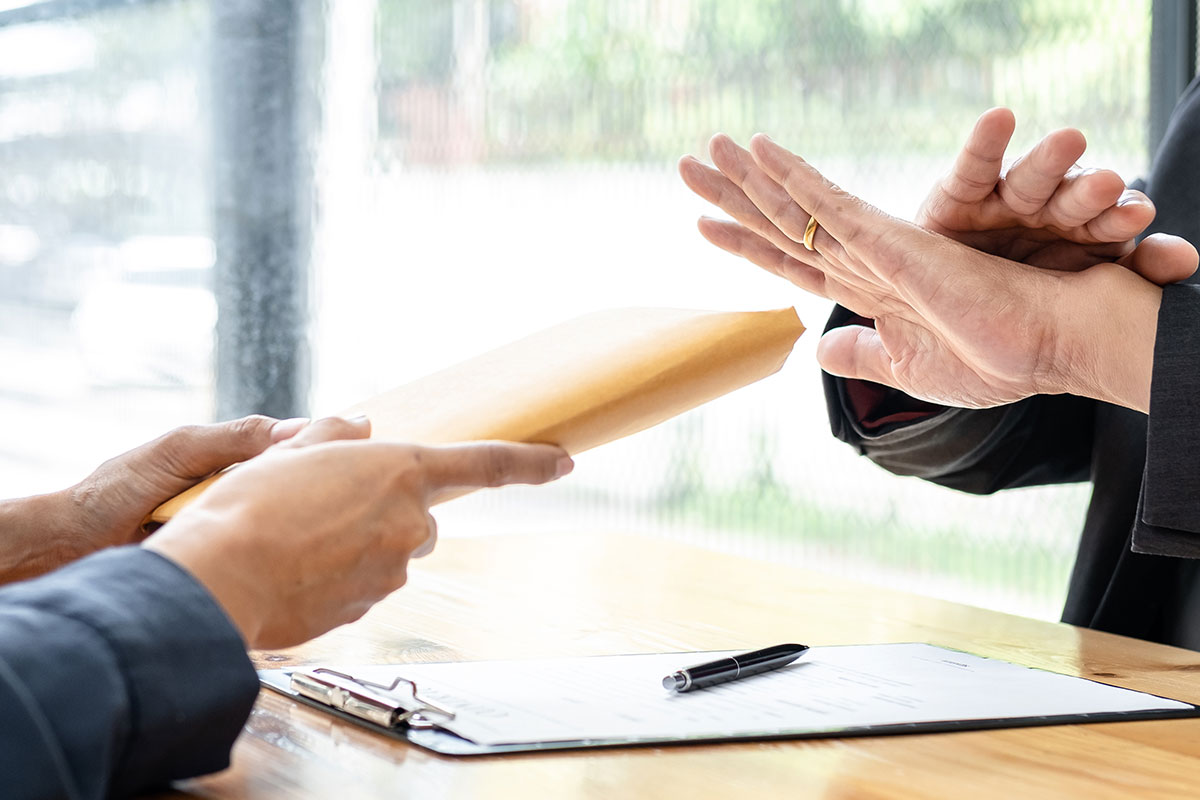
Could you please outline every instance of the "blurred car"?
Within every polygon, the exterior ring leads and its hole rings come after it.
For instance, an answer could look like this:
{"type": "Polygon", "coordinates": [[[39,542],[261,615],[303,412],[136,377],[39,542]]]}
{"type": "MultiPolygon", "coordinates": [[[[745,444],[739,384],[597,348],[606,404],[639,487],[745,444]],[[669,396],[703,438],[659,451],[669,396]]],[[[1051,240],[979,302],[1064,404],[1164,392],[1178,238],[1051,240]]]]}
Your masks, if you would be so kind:
{"type": "Polygon", "coordinates": [[[214,259],[213,242],[205,236],[141,236],[128,239],[117,246],[113,269],[92,277],[71,318],[87,379],[95,386],[204,387],[212,384],[214,338],[217,310],[211,284],[214,259]]]}

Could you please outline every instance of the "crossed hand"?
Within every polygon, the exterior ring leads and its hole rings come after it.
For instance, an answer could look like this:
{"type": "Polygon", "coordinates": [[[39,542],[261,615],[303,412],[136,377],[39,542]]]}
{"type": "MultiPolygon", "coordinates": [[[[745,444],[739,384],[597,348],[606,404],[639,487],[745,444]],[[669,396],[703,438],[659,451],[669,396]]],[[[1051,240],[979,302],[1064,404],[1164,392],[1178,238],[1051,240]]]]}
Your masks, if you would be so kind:
{"type": "Polygon", "coordinates": [[[1002,159],[1015,125],[1011,112],[996,108],[981,117],[949,175],[935,186],[913,224],[891,217],[830,183],[810,165],[760,133],[745,150],[724,135],[714,136],[709,148],[716,170],[686,156],[679,171],[690,188],[728,213],[734,221],[701,218],[700,231],[715,244],[874,321],[874,327],[852,325],[825,333],[818,350],[819,363],[830,373],[879,382],[931,402],[968,407],[996,406],[1039,393],[1071,392],[1146,410],[1160,285],[1189,277],[1198,264],[1195,248],[1177,237],[1154,235],[1135,247],[1133,240],[1153,220],[1154,206],[1141,192],[1127,190],[1115,172],[1075,167],[1086,145],[1080,132],[1068,129],[1052,133],[1005,172],[1002,159]],[[811,219],[819,223],[809,251],[803,243],[811,219]]]}

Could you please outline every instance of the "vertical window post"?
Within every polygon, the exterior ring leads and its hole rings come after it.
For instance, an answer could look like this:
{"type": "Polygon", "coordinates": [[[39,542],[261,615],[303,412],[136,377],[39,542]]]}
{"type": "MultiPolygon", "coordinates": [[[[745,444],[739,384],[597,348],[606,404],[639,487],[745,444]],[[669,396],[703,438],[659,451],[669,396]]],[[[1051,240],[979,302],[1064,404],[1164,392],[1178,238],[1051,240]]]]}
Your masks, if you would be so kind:
{"type": "Polygon", "coordinates": [[[1152,0],[1152,27],[1150,49],[1150,113],[1148,142],[1151,158],[1155,154],[1165,133],[1172,109],[1196,73],[1197,61],[1197,0],[1152,0]]]}
{"type": "Polygon", "coordinates": [[[218,309],[216,353],[216,415],[221,419],[259,412],[282,418],[306,414],[310,372],[308,343],[310,222],[313,168],[308,141],[316,98],[306,89],[315,21],[323,4],[294,0],[211,0],[213,25],[212,67],[214,236],[216,252],[214,288],[218,309]]]}

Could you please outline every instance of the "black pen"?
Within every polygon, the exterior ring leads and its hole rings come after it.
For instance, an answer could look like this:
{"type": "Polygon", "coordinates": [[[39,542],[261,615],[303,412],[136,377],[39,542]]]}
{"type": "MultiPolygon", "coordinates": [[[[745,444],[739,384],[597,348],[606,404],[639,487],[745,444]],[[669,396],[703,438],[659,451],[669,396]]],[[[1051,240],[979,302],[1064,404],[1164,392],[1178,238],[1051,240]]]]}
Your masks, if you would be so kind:
{"type": "Polygon", "coordinates": [[[667,676],[662,681],[664,688],[680,692],[685,692],[751,676],[780,668],[794,661],[809,648],[803,645],[789,643],[774,646],[686,668],[667,676]]]}

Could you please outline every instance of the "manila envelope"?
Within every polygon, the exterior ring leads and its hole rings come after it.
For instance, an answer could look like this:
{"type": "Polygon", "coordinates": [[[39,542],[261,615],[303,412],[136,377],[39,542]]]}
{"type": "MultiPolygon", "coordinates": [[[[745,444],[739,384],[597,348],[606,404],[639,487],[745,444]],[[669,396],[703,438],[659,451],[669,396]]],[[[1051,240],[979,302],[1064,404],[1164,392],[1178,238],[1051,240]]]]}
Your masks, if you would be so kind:
{"type": "MultiPolygon", "coordinates": [[[[428,444],[483,440],[555,443],[573,455],[650,427],[780,370],[804,328],[792,307],[773,311],[717,312],[670,309],[620,309],[590,314],[545,330],[367,400],[343,412],[344,417],[366,414],[372,422],[372,439],[428,444]]],[[[220,472],[152,511],[149,521],[166,522],[221,476],[220,472]]]]}

